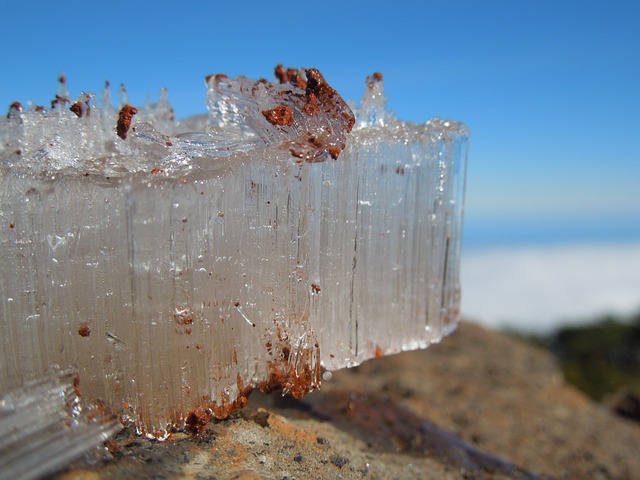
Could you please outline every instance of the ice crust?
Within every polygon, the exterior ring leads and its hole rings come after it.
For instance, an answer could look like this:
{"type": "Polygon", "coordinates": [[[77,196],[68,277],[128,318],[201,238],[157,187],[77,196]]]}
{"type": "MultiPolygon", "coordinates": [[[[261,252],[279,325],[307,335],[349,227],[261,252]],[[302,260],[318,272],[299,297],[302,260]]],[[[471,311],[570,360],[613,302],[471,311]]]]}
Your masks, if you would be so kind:
{"type": "Polygon", "coordinates": [[[456,327],[460,297],[459,272],[465,164],[469,131],[460,123],[433,119],[423,125],[399,122],[386,109],[381,75],[368,77],[361,105],[351,109],[315,70],[279,70],[277,83],[214,75],[206,78],[208,115],[176,121],[165,90],[156,103],[137,108],[128,125],[122,125],[122,110],[129,103],[122,91],[119,109],[111,107],[108,86],[99,107],[93,94],[83,94],[72,103],[62,81],[54,109],[13,105],[0,125],[0,384],[5,392],[42,375],[53,364],[78,368],[86,397],[104,402],[110,410],[134,421],[141,432],[163,439],[171,425],[195,429],[203,417],[224,415],[243,406],[251,389],[278,390],[300,397],[320,385],[321,371],[353,366],[373,357],[428,346],[456,327]],[[117,135],[127,126],[125,139],[117,135]]]}

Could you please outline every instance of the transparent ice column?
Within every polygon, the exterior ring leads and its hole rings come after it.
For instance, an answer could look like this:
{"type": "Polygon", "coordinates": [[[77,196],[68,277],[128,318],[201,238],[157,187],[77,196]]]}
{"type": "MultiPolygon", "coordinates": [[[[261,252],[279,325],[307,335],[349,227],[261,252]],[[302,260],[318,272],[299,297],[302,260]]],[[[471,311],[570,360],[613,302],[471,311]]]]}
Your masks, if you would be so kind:
{"type": "Polygon", "coordinates": [[[319,335],[323,365],[330,370],[358,364],[372,357],[425,347],[451,332],[457,322],[460,298],[459,271],[463,170],[467,134],[459,125],[433,119],[425,125],[367,126],[355,131],[340,161],[314,165],[312,192],[319,209],[313,216],[313,243],[310,267],[311,283],[318,286],[311,289],[311,325],[319,335]]]}
{"type": "Polygon", "coordinates": [[[215,75],[206,79],[208,115],[176,122],[165,91],[157,103],[135,108],[122,102],[117,110],[107,103],[97,106],[93,94],[82,94],[76,102],[65,101],[63,85],[52,109],[12,105],[0,128],[0,383],[2,391],[17,388],[44,374],[53,365],[78,369],[85,399],[102,402],[113,412],[134,421],[141,432],[163,438],[171,425],[195,428],[204,417],[223,416],[244,405],[251,389],[280,390],[299,398],[320,385],[321,372],[355,365],[372,357],[427,346],[454,330],[460,302],[459,267],[464,179],[468,133],[462,124],[434,119],[423,125],[400,122],[386,111],[380,74],[368,78],[361,106],[349,108],[317,70],[278,69],[276,83],[215,75]]]}

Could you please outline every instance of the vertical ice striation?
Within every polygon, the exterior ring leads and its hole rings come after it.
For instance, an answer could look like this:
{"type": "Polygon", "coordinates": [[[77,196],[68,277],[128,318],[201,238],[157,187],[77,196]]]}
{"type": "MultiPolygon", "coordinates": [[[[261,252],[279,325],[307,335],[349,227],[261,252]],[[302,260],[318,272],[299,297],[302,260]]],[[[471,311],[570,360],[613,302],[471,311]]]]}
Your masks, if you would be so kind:
{"type": "Polygon", "coordinates": [[[456,327],[459,302],[459,267],[464,178],[468,132],[462,124],[434,119],[423,125],[400,122],[386,111],[381,74],[369,76],[361,105],[353,112],[316,69],[300,70],[277,67],[277,83],[216,75],[206,77],[208,115],[176,121],[165,90],[157,103],[134,108],[124,96],[118,109],[109,106],[108,85],[100,106],[92,94],[83,94],[73,103],[61,89],[52,108],[12,106],[0,125],[0,382],[3,391],[19,387],[47,371],[52,364],[78,368],[85,398],[103,402],[110,410],[136,422],[141,432],[163,438],[172,423],[194,430],[210,415],[221,417],[244,405],[251,389],[281,390],[298,398],[319,386],[321,369],[339,369],[384,354],[428,346],[456,327]]]}
{"type": "Polygon", "coordinates": [[[72,369],[62,371],[58,368],[54,368],[41,378],[28,382],[19,389],[0,396],[0,478],[29,480],[40,478],[58,469],[68,466],[69,462],[84,453],[98,446],[120,430],[122,426],[117,418],[108,415],[98,406],[84,406],[79,398],[77,372],[72,369]]]}
{"type": "Polygon", "coordinates": [[[381,75],[377,73],[367,78],[365,94],[357,113],[357,125],[339,162],[324,162],[313,179],[313,196],[321,210],[313,218],[314,245],[310,272],[311,281],[319,287],[312,290],[312,326],[319,334],[324,367],[332,369],[358,364],[367,359],[384,354],[425,347],[451,332],[457,320],[460,298],[459,267],[465,159],[468,135],[466,128],[458,123],[433,119],[424,126],[399,122],[386,111],[381,75]]]}

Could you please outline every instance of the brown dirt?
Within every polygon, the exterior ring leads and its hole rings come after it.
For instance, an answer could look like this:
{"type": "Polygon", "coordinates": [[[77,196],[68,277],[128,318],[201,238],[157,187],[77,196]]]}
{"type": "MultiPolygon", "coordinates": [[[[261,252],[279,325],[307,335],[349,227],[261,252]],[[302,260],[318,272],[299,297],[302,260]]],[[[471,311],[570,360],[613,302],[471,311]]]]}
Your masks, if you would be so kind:
{"type": "Polygon", "coordinates": [[[127,478],[320,479],[471,478],[640,478],[640,458],[636,452],[640,441],[640,425],[617,416],[565,383],[552,358],[545,352],[504,335],[463,323],[455,334],[429,349],[372,360],[356,368],[337,372],[321,389],[300,400],[254,393],[245,409],[224,420],[211,420],[196,437],[179,432],[166,442],[147,441],[126,430],[109,446],[111,452],[98,461],[84,459],[56,478],[127,478]]]}

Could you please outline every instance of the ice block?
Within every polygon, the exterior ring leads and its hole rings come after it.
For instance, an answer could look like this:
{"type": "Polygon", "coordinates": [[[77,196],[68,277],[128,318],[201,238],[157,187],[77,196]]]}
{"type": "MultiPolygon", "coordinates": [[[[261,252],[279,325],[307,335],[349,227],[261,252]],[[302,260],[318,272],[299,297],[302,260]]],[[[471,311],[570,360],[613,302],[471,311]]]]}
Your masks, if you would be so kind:
{"type": "Polygon", "coordinates": [[[387,109],[381,74],[368,76],[361,105],[347,104],[316,69],[286,69],[278,66],[274,82],[213,74],[206,79],[208,114],[177,121],[165,90],[154,104],[132,107],[121,88],[119,108],[112,108],[107,84],[100,106],[92,93],[71,102],[63,78],[51,108],[13,104],[0,124],[0,380],[2,391],[18,388],[56,366],[78,369],[85,399],[98,401],[148,435],[163,439],[174,426],[195,430],[210,416],[223,417],[245,404],[251,389],[278,390],[299,398],[320,385],[322,372],[356,365],[373,357],[429,346],[456,328],[460,297],[459,269],[468,131],[463,124],[434,118],[423,125],[398,121],[387,109]]]}

